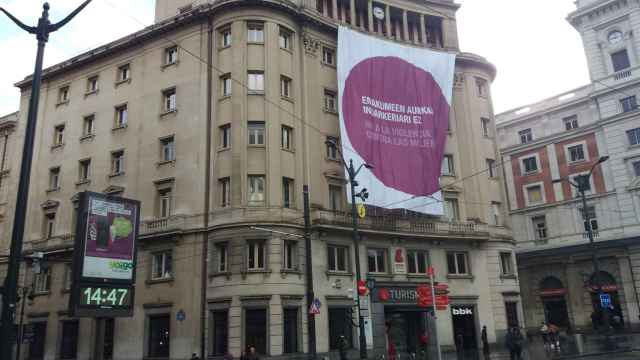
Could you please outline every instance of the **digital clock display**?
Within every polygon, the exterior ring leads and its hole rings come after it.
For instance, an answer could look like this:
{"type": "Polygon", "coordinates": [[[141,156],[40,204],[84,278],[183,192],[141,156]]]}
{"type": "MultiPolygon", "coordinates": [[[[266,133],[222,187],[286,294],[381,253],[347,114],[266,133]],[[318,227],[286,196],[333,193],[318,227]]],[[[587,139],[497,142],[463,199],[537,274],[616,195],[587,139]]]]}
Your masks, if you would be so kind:
{"type": "Polygon", "coordinates": [[[127,308],[132,306],[132,292],[130,288],[126,287],[104,287],[97,286],[93,287],[80,287],[80,306],[88,307],[111,308],[127,308]]]}

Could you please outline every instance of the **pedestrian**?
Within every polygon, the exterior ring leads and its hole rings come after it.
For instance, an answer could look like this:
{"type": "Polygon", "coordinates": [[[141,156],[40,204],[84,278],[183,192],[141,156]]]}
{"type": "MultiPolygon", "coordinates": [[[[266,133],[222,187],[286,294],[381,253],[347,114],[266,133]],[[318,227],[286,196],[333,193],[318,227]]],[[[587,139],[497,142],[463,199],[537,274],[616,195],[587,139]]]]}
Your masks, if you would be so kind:
{"type": "Polygon", "coordinates": [[[483,326],[481,333],[481,339],[482,343],[483,353],[485,359],[489,359],[490,354],[490,350],[486,326],[483,326]]]}
{"type": "Polygon", "coordinates": [[[514,327],[514,328],[509,329],[507,334],[505,343],[508,350],[510,354],[510,360],[522,360],[522,343],[523,339],[522,335],[519,330],[519,329],[514,327]]]}
{"type": "Polygon", "coordinates": [[[250,347],[249,345],[249,350],[247,356],[245,360],[260,360],[260,357],[256,350],[255,346],[251,345],[250,347]]]}
{"type": "Polygon", "coordinates": [[[348,344],[346,339],[344,335],[340,335],[338,340],[339,356],[340,360],[347,360],[347,356],[348,344]]]}
{"type": "Polygon", "coordinates": [[[545,350],[548,349],[549,345],[549,328],[547,324],[543,321],[540,329],[540,333],[543,341],[543,345],[545,350]]]}
{"type": "Polygon", "coordinates": [[[227,351],[225,355],[223,356],[223,360],[234,360],[234,359],[233,355],[229,352],[227,351]]]}
{"type": "Polygon", "coordinates": [[[418,359],[421,360],[427,360],[428,340],[429,342],[428,334],[425,332],[419,336],[419,340],[420,346],[418,355],[418,359]]]}
{"type": "Polygon", "coordinates": [[[456,342],[457,356],[458,360],[462,360],[465,358],[464,349],[464,338],[461,332],[457,334],[456,338],[456,342]]]}
{"type": "Polygon", "coordinates": [[[200,360],[200,359],[197,354],[197,353],[194,352],[194,354],[193,352],[190,360],[200,360]]]}
{"type": "Polygon", "coordinates": [[[555,349],[556,351],[560,351],[559,327],[554,324],[550,323],[548,327],[549,327],[549,340],[551,344],[551,349],[555,349]]]}

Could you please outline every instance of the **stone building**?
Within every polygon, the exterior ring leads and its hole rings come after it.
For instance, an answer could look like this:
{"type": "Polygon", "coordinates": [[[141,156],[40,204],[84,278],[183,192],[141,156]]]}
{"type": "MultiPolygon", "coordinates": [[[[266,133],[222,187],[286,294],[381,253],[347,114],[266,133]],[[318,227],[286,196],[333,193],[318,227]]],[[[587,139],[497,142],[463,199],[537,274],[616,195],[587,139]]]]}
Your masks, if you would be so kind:
{"type": "Polygon", "coordinates": [[[600,307],[600,300],[594,286],[595,279],[611,297],[615,309],[627,326],[640,326],[638,293],[640,266],[637,243],[640,232],[640,201],[638,190],[640,175],[640,123],[636,99],[640,91],[639,58],[640,41],[635,35],[640,29],[640,7],[637,2],[623,0],[617,1],[585,0],[576,2],[577,8],[567,19],[582,36],[592,83],[535,103],[497,115],[498,139],[506,176],[514,235],[518,245],[517,255],[526,325],[536,327],[542,320],[586,330],[592,327],[591,314],[600,307]],[[576,176],[587,174],[593,169],[586,197],[589,222],[585,221],[582,203],[575,188],[563,179],[575,181],[576,176]],[[587,225],[593,229],[600,273],[594,277],[591,248],[588,243],[587,225]],[[602,156],[610,157],[605,162],[595,165],[602,156]]]}
{"type": "MultiPolygon", "coordinates": [[[[23,285],[34,287],[36,297],[24,313],[37,338],[24,349],[24,358],[130,359],[151,358],[188,358],[199,349],[201,330],[206,333],[207,356],[239,355],[246,346],[255,345],[260,353],[274,357],[292,357],[307,350],[304,242],[289,234],[302,234],[302,186],[310,185],[314,290],[322,305],[316,321],[317,351],[337,358],[337,337],[344,334],[354,349],[358,346],[357,331],[352,326],[355,253],[360,254],[364,277],[377,280],[373,295],[383,289],[415,296],[417,284],[426,282],[427,265],[435,266],[437,282],[449,284],[451,307],[438,312],[438,322],[425,329],[426,311],[404,297],[370,298],[368,342],[375,355],[385,350],[385,324],[399,352],[416,351],[420,334],[436,327],[445,350],[454,347],[454,334],[462,333],[466,348],[478,347],[481,326],[486,324],[490,342],[501,339],[507,326],[522,325],[522,310],[501,172],[478,173],[498,158],[490,88],[496,69],[482,57],[459,51],[455,15],[459,5],[449,0],[379,2],[358,0],[236,1],[157,1],[155,25],[46,69],[40,103],[25,245],[25,252],[44,251],[44,265],[37,275],[27,263],[23,285]],[[442,178],[446,216],[439,217],[370,211],[361,222],[363,240],[358,250],[353,248],[343,169],[336,150],[324,143],[329,138],[338,139],[336,52],[338,24],[393,41],[457,54],[454,96],[442,178]],[[76,194],[85,189],[139,200],[143,203],[134,317],[99,322],[68,317],[67,309],[76,194]],[[206,290],[206,329],[200,329],[200,293],[206,290]],[[204,240],[208,245],[206,274],[201,273],[204,240]]],[[[22,89],[21,109],[28,108],[29,78],[17,84],[22,89]]]]}

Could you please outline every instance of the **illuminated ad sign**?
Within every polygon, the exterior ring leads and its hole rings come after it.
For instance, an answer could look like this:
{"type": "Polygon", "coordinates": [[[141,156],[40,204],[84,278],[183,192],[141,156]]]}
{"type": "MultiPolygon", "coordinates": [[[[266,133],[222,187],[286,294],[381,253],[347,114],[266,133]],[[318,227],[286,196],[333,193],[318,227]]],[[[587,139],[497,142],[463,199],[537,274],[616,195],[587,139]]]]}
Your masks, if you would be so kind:
{"type": "Polygon", "coordinates": [[[136,259],[136,249],[138,234],[140,205],[139,201],[90,192],[79,193],[80,200],[75,240],[73,270],[74,274],[70,302],[70,311],[74,316],[105,317],[132,316],[133,312],[136,259]]]}
{"type": "Polygon", "coordinates": [[[340,26],[338,41],[338,63],[339,107],[342,151],[346,161],[353,160],[356,167],[363,163],[373,165],[373,169],[363,168],[358,176],[358,183],[372,194],[368,201],[371,205],[389,208],[403,208],[435,215],[444,214],[439,182],[450,113],[455,63],[455,55],[395,43],[359,33],[340,26]]]}

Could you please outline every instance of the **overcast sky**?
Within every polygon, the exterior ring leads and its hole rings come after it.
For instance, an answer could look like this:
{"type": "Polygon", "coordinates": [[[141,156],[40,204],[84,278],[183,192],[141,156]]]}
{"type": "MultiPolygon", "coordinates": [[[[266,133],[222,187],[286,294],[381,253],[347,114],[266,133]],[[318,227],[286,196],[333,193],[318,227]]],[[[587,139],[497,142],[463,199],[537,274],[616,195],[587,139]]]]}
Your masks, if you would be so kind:
{"type": "MultiPolygon", "coordinates": [[[[461,50],[484,56],[498,68],[498,75],[492,87],[494,106],[497,113],[543,99],[588,83],[588,74],[580,37],[565,19],[568,13],[575,9],[574,0],[455,0],[463,5],[457,14],[461,50]]],[[[45,66],[54,64],[140,29],[153,22],[154,0],[94,0],[82,13],[63,29],[51,35],[45,54],[45,66]]],[[[19,93],[12,85],[22,79],[33,70],[36,43],[34,38],[26,35],[0,13],[0,50],[3,54],[0,70],[0,116],[19,109],[19,93]]],[[[42,0],[0,0],[0,5],[10,11],[27,24],[35,24],[41,11],[42,0]]],[[[53,22],[58,21],[82,1],[80,0],[49,0],[51,7],[51,18],[53,22]]]]}

